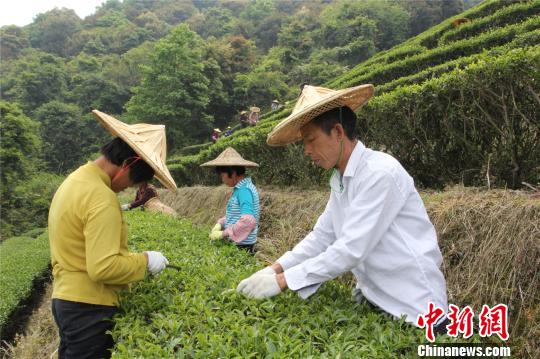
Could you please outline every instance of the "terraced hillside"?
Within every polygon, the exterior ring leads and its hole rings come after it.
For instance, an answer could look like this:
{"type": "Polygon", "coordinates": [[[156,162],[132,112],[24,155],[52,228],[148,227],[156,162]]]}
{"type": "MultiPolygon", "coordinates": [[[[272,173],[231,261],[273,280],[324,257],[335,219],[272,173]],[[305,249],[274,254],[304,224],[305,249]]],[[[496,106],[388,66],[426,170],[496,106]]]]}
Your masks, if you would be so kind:
{"type": "MultiPolygon", "coordinates": [[[[376,87],[376,95],[359,113],[359,138],[370,147],[388,151],[400,160],[421,186],[441,187],[447,184],[459,182],[469,185],[495,185],[515,188],[524,183],[539,183],[540,174],[540,58],[540,0],[526,1],[488,0],[387,51],[380,53],[358,65],[342,76],[317,85],[338,89],[372,82],[376,87]]],[[[327,178],[301,155],[301,145],[273,149],[265,144],[267,134],[277,123],[289,114],[295,101],[291,99],[289,106],[264,116],[257,127],[240,130],[195,155],[174,157],[169,160],[175,180],[182,185],[190,185],[198,183],[213,184],[216,180],[211,172],[199,169],[199,164],[215,156],[228,146],[234,146],[240,153],[262,166],[254,174],[260,183],[290,185],[323,184],[327,178]]]]}

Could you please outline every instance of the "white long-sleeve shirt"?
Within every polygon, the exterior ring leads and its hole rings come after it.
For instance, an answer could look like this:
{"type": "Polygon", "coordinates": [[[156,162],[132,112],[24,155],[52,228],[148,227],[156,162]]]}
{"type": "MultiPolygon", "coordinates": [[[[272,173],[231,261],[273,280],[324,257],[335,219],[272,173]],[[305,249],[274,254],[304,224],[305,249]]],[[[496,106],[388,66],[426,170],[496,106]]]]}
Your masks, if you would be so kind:
{"type": "Polygon", "coordinates": [[[306,298],[315,292],[322,283],[350,271],[356,276],[358,288],[367,300],[396,317],[406,316],[407,321],[416,325],[418,315],[427,313],[428,303],[432,302],[446,311],[447,307],[447,296],[445,279],[440,269],[442,259],[435,230],[428,217],[426,210],[410,176],[395,158],[387,154],[367,148],[359,141],[352,152],[342,178],[337,171],[330,181],[332,190],[327,205],[312,231],[290,251],[276,261],[283,267],[288,287],[299,292],[301,297],[306,298]]]}

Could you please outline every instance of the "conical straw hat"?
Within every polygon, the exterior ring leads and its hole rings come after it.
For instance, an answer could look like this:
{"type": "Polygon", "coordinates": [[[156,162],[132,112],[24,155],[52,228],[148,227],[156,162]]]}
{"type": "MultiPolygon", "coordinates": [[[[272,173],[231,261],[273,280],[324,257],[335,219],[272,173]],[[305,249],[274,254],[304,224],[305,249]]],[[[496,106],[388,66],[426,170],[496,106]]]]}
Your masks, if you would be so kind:
{"type": "Polygon", "coordinates": [[[301,139],[300,129],[311,120],[323,113],[337,107],[346,106],[355,111],[368,101],[374,91],[374,87],[370,84],[367,84],[341,90],[333,90],[321,87],[312,86],[308,85],[304,86],[301,94],[291,114],[277,125],[268,135],[267,140],[267,144],[271,146],[283,146],[297,141],[301,139]]]}
{"type": "Polygon", "coordinates": [[[245,160],[241,156],[238,152],[231,147],[228,147],[215,159],[200,165],[202,167],[230,166],[256,167],[260,167],[257,163],[245,160]]]}
{"type": "Polygon", "coordinates": [[[166,187],[171,190],[175,190],[177,187],[166,165],[166,144],[165,125],[142,124],[144,123],[129,125],[124,123],[111,116],[97,110],[93,110],[92,112],[101,124],[114,136],[119,137],[125,142],[149,165],[154,169],[156,178],[166,187]]]}

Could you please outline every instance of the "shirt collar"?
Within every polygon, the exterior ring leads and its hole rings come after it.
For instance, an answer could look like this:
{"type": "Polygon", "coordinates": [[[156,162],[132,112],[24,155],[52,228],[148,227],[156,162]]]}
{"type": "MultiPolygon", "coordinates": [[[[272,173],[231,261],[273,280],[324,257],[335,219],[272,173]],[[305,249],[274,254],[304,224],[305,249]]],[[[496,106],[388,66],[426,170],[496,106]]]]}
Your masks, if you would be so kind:
{"type": "Polygon", "coordinates": [[[234,187],[235,188],[239,188],[244,186],[251,182],[251,178],[249,177],[245,177],[245,178],[238,182],[234,187]]]}
{"type": "Polygon", "coordinates": [[[356,171],[359,166],[361,158],[364,153],[366,148],[364,144],[360,141],[358,139],[358,141],[349,158],[345,169],[343,177],[353,177],[356,171]]]}
{"type": "Polygon", "coordinates": [[[111,179],[103,169],[102,169],[96,164],[93,161],[89,161],[85,167],[93,174],[97,175],[102,180],[104,184],[111,188],[111,179]]]}

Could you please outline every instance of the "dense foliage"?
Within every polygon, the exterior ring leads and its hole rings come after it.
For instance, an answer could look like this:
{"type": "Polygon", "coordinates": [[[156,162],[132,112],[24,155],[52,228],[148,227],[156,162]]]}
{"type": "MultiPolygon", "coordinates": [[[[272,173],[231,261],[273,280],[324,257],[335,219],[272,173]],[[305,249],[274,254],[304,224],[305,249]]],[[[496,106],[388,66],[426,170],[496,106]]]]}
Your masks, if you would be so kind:
{"type": "Polygon", "coordinates": [[[43,278],[47,271],[50,261],[49,243],[47,235],[43,234],[36,238],[25,236],[10,238],[0,243],[0,282],[2,283],[0,291],[0,333],[8,323],[8,319],[13,312],[18,309],[20,302],[28,298],[35,284],[35,281],[43,278]]]}
{"type": "MultiPolygon", "coordinates": [[[[211,129],[235,124],[240,111],[255,104],[268,112],[271,99],[285,100],[296,96],[300,82],[321,83],[342,74],[361,61],[462,10],[464,5],[461,0],[447,0],[416,5],[407,1],[354,0],[314,1],[279,0],[244,0],[176,1],[108,0],[91,15],[81,20],[72,9],[56,8],[38,15],[31,24],[21,27],[11,25],[0,28],[1,43],[0,82],[1,96],[7,106],[28,119],[33,124],[19,141],[31,138],[35,143],[31,152],[20,156],[8,140],[4,141],[2,151],[3,180],[2,199],[2,238],[22,232],[28,227],[44,225],[43,208],[49,201],[60,176],[50,181],[50,189],[39,177],[52,178],[43,171],[65,175],[93,156],[109,137],[89,113],[95,108],[130,122],[163,123],[167,125],[169,153],[196,153],[197,146],[208,141],[211,129]],[[33,188],[44,190],[41,194],[19,192],[33,188]],[[418,18],[429,18],[428,22],[419,25],[418,18]],[[426,6],[431,10],[429,14],[419,8],[426,6]],[[33,137],[39,127],[38,138],[33,137]]],[[[465,5],[473,6],[479,0],[468,0],[465,5]]]]}
{"type": "MultiPolygon", "coordinates": [[[[93,14],[81,20],[72,9],[57,8],[38,15],[31,24],[23,27],[5,26],[0,29],[2,61],[0,65],[2,97],[9,102],[16,102],[33,119],[39,107],[53,101],[72,106],[70,120],[81,119],[94,108],[119,116],[126,110],[128,120],[166,123],[169,129],[169,147],[172,151],[207,140],[211,126],[223,127],[233,121],[240,110],[252,105],[268,109],[272,98],[283,100],[294,95],[300,82],[320,83],[343,73],[350,67],[380,51],[392,47],[414,34],[462,10],[465,4],[460,0],[450,0],[417,4],[406,1],[355,0],[315,1],[279,0],[144,1],[138,0],[108,0],[93,14]],[[418,18],[429,19],[421,25],[418,18]],[[421,11],[425,6],[432,12],[421,11]]],[[[62,152],[50,147],[52,163],[47,166],[64,173],[74,167],[70,160],[59,167],[56,159],[62,152]]],[[[97,129],[88,137],[85,129],[83,138],[96,139],[102,132],[97,129]]],[[[85,158],[79,151],[73,150],[73,157],[85,158]]],[[[45,142],[59,143],[44,136],[45,142]]],[[[478,0],[471,0],[466,5],[471,6],[478,0]]],[[[71,145],[60,140],[59,145],[71,145]]]]}
{"type": "MultiPolygon", "coordinates": [[[[484,3],[458,16],[475,20],[455,28],[452,18],[390,50],[379,53],[350,71],[326,83],[329,88],[341,88],[367,83],[376,84],[376,96],[359,113],[360,137],[368,146],[390,152],[402,162],[421,186],[438,187],[453,183],[498,185],[516,188],[524,182],[535,184],[540,181],[539,163],[540,127],[538,116],[540,85],[539,39],[540,35],[540,0],[518,3],[493,0],[484,3]],[[462,27],[466,35],[458,36],[462,27]]],[[[179,182],[188,185],[196,183],[215,184],[215,179],[211,173],[199,168],[199,164],[215,156],[227,146],[233,146],[250,159],[263,165],[253,173],[262,184],[324,184],[327,180],[302,157],[299,145],[281,149],[270,148],[264,144],[266,135],[278,121],[287,116],[293,108],[291,104],[281,110],[266,115],[256,129],[242,130],[193,156],[171,159],[171,166],[179,182]]]]}
{"type": "MultiPolygon", "coordinates": [[[[400,321],[395,321],[365,305],[359,305],[352,301],[350,290],[347,286],[336,281],[326,283],[313,297],[304,301],[290,291],[268,300],[258,301],[245,298],[234,290],[239,281],[261,267],[254,257],[225,242],[210,242],[207,237],[207,228],[197,228],[187,221],[174,219],[165,216],[136,211],[128,213],[127,218],[130,225],[130,244],[139,250],[158,248],[165,253],[171,263],[180,266],[181,270],[168,269],[156,276],[151,276],[133,286],[131,293],[125,295],[121,304],[122,313],[115,318],[116,325],[112,333],[116,341],[113,357],[120,358],[143,357],[192,357],[196,358],[221,357],[269,357],[273,358],[340,357],[368,358],[415,357],[417,344],[424,342],[424,332],[400,321]]],[[[448,338],[439,338],[437,342],[448,341],[448,338]]]]}

